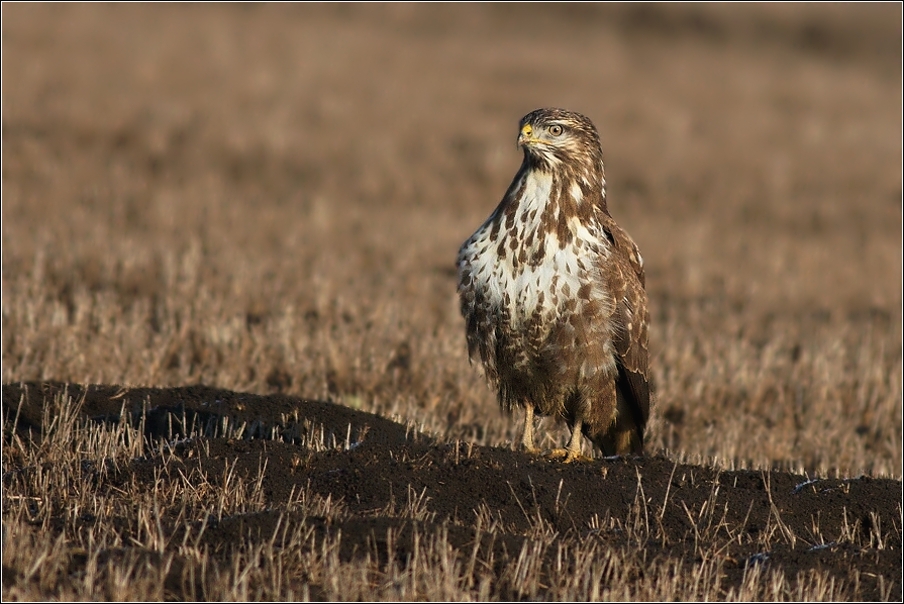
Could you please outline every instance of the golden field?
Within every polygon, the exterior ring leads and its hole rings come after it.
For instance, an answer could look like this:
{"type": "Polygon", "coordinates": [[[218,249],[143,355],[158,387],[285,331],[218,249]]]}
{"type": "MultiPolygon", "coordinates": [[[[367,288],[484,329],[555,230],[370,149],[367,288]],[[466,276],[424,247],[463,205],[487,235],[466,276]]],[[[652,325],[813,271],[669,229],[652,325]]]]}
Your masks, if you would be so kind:
{"type": "MultiPolygon", "coordinates": [[[[680,5],[294,5],[164,6],[3,5],[2,293],[4,599],[648,599],[895,599],[901,597],[902,340],[901,13],[899,5],[688,6],[680,5]],[[590,115],[603,136],[610,210],[644,252],[652,313],[651,346],[656,395],[644,460],[596,460],[586,468],[566,468],[510,450],[520,437],[519,421],[502,413],[467,353],[455,288],[455,251],[497,204],[521,161],[514,143],[518,118],[540,106],[561,106],[590,115]],[[182,422],[188,413],[202,425],[148,428],[155,407],[182,422]],[[798,485],[815,478],[833,482],[803,504],[790,495],[798,485]],[[465,447],[472,473],[458,470],[465,447]],[[496,495],[485,484],[510,484],[496,495]]],[[[563,428],[548,419],[540,426],[541,447],[565,441],[563,428]]]]}

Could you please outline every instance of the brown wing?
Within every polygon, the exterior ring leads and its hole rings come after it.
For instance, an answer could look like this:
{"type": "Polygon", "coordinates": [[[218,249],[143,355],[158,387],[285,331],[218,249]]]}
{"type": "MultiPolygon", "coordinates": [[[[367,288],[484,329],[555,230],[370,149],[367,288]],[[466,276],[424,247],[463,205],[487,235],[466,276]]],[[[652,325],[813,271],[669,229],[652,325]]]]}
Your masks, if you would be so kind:
{"type": "Polygon", "coordinates": [[[617,326],[613,334],[618,366],[618,377],[616,385],[619,397],[619,412],[622,416],[626,410],[631,417],[619,417],[615,427],[616,431],[630,430],[634,433],[632,449],[637,453],[642,452],[644,430],[649,417],[650,405],[650,389],[648,371],[648,330],[649,318],[642,256],[630,236],[618,226],[607,213],[602,224],[614,248],[609,260],[611,269],[610,291],[617,301],[613,319],[617,326]]]}

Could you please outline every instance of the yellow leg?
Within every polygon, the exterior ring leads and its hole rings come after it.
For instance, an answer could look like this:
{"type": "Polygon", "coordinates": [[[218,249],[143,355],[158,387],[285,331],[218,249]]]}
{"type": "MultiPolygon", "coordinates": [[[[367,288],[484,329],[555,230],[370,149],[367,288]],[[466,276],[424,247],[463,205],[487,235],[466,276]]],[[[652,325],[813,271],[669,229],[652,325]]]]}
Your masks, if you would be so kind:
{"type": "Polygon", "coordinates": [[[525,421],[522,441],[522,445],[525,450],[530,453],[538,453],[534,443],[533,431],[534,425],[534,409],[533,404],[529,403],[525,405],[525,421]]]}
{"type": "Polygon", "coordinates": [[[572,430],[572,434],[569,445],[567,449],[554,449],[549,453],[549,457],[554,458],[564,458],[563,463],[570,463],[574,461],[590,461],[590,458],[581,455],[581,448],[582,436],[581,431],[582,423],[580,420],[576,420],[572,430]]]}

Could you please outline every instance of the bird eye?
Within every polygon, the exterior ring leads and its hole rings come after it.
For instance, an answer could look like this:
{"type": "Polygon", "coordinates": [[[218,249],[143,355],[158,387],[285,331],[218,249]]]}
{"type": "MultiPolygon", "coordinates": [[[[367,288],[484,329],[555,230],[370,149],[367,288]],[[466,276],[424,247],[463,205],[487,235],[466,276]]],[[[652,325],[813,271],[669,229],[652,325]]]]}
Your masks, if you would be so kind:
{"type": "Polygon", "coordinates": [[[549,127],[549,132],[554,136],[558,136],[562,134],[563,130],[562,126],[556,124],[549,127]]]}

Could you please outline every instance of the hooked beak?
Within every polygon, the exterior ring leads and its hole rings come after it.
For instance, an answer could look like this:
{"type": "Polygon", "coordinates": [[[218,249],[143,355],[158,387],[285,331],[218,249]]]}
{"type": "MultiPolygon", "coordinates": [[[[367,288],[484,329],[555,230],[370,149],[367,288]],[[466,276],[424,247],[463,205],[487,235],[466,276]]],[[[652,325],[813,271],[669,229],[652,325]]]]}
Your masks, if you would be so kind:
{"type": "Polygon", "coordinates": [[[517,141],[519,146],[523,146],[537,142],[538,139],[534,138],[533,135],[532,126],[529,124],[525,124],[521,129],[519,136],[517,141]]]}

